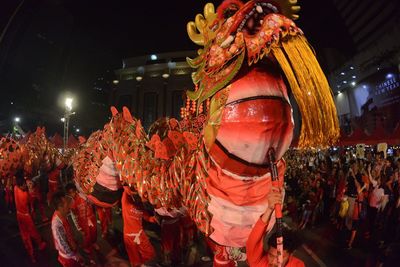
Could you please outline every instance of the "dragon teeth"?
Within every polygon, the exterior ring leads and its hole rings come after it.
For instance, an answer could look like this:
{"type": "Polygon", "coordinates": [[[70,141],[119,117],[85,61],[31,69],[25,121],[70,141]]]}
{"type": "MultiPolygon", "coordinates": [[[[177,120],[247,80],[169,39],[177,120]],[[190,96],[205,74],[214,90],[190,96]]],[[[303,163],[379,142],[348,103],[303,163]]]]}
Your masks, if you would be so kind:
{"type": "Polygon", "coordinates": [[[256,8],[256,11],[261,14],[262,12],[263,14],[263,9],[259,4],[256,8]]]}
{"type": "Polygon", "coordinates": [[[231,35],[221,43],[220,47],[225,48],[229,46],[234,40],[234,36],[232,35],[231,35]]]}

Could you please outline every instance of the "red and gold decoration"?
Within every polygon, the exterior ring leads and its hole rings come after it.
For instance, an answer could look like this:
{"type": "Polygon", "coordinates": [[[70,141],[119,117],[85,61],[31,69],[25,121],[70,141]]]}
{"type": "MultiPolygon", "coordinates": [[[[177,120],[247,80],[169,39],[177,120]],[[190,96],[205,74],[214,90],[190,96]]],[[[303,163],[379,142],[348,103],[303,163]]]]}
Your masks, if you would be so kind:
{"type": "MultiPolygon", "coordinates": [[[[157,120],[146,133],[139,120],[132,117],[129,110],[124,107],[121,113],[112,107],[113,117],[101,132],[95,132],[81,148],[74,158],[75,178],[79,188],[97,205],[107,207],[117,204],[123,186],[127,186],[141,197],[143,201],[148,201],[156,207],[176,208],[185,207],[200,230],[210,237],[220,247],[243,247],[254,224],[266,207],[266,198],[273,184],[282,187],[286,163],[282,157],[292,141],[294,125],[289,97],[290,91],[299,105],[302,121],[299,147],[324,147],[334,143],[339,136],[339,127],[331,90],[314,54],[303,33],[292,20],[298,18],[296,0],[255,0],[244,2],[237,0],[226,0],[215,10],[213,4],[206,4],[203,14],[198,14],[193,22],[188,23],[187,30],[191,40],[202,47],[198,52],[198,57],[187,61],[197,71],[193,74],[194,90],[188,91],[185,106],[181,108],[181,120],[166,118],[157,120]]],[[[277,218],[281,213],[280,207],[276,207],[277,218]]],[[[230,253],[219,253],[224,257],[230,253]]]]}
{"type": "Polygon", "coordinates": [[[47,139],[44,127],[37,127],[36,131],[27,135],[26,137],[18,141],[11,138],[7,138],[3,137],[0,141],[0,169],[3,177],[11,177],[15,174],[17,170],[23,169],[26,176],[31,177],[37,175],[38,171],[41,169],[47,172],[55,168],[61,162],[67,162],[51,142],[47,139]]]}

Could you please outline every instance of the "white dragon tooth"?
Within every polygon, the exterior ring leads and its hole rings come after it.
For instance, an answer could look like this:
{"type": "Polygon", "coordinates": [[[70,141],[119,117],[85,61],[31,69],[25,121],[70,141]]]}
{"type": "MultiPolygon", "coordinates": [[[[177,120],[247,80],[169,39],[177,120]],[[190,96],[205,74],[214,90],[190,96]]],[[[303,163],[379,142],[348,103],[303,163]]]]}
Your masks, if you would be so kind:
{"type": "Polygon", "coordinates": [[[256,6],[256,11],[261,14],[262,12],[263,14],[263,8],[259,5],[256,6]]]}
{"type": "Polygon", "coordinates": [[[221,44],[220,47],[225,48],[229,46],[234,40],[234,36],[232,35],[231,35],[225,39],[221,44]]]}

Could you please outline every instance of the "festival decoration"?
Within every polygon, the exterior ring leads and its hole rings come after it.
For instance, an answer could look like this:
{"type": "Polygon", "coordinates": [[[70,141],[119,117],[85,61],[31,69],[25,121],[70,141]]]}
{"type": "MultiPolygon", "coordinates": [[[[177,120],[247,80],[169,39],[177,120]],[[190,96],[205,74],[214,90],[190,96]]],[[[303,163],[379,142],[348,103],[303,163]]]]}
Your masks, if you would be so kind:
{"type": "Polygon", "coordinates": [[[18,142],[11,138],[7,137],[2,137],[0,140],[0,167],[1,177],[6,178],[12,178],[19,168],[20,170],[23,166],[24,159],[26,158],[26,152],[23,146],[21,146],[18,142]]]}
{"type": "MultiPolygon", "coordinates": [[[[199,229],[213,240],[218,260],[227,261],[232,259],[228,252],[233,247],[237,248],[244,247],[253,225],[266,208],[266,197],[273,185],[282,187],[286,163],[282,157],[292,142],[294,124],[289,96],[290,90],[299,106],[302,120],[301,132],[298,142],[299,148],[314,147],[325,147],[335,142],[339,135],[337,115],[329,85],[303,33],[291,19],[297,18],[298,7],[295,0],[285,1],[252,0],[244,3],[238,0],[226,0],[215,10],[213,4],[206,4],[203,14],[197,15],[194,22],[188,22],[187,29],[190,39],[203,47],[198,52],[198,57],[187,61],[196,70],[192,77],[196,89],[187,92],[186,104],[181,109],[181,121],[169,118],[160,119],[154,123],[147,134],[138,120],[132,117],[127,107],[120,113],[112,107],[113,117],[103,130],[91,136],[74,159],[75,179],[79,189],[98,205],[108,207],[116,204],[121,194],[122,186],[126,186],[156,207],[179,208],[184,206],[199,229]]],[[[280,207],[275,207],[278,220],[281,213],[280,207]]],[[[281,241],[278,249],[282,249],[281,241]]]]}
{"type": "Polygon", "coordinates": [[[49,141],[46,136],[44,127],[37,127],[36,131],[28,136],[26,141],[24,145],[27,155],[24,162],[24,170],[26,175],[33,176],[37,175],[38,171],[41,169],[44,171],[49,171],[56,168],[56,161],[65,162],[62,156],[54,144],[49,141]]]}
{"type": "Polygon", "coordinates": [[[18,141],[8,137],[1,138],[0,143],[0,169],[2,177],[12,178],[18,170],[24,170],[24,172],[27,177],[31,177],[36,175],[40,169],[47,171],[55,168],[58,163],[69,161],[64,159],[57,149],[47,138],[45,134],[45,127],[37,127],[36,131],[27,135],[27,136],[18,141]]]}

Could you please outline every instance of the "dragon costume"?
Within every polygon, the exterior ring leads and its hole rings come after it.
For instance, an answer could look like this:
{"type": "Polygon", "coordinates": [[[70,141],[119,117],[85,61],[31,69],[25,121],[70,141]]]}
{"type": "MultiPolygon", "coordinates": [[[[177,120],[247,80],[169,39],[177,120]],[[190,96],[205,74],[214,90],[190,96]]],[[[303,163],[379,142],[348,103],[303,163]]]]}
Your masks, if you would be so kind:
{"type": "Polygon", "coordinates": [[[61,155],[55,146],[47,139],[44,127],[37,127],[36,131],[27,135],[22,139],[17,141],[10,137],[2,137],[0,141],[0,169],[2,177],[13,177],[18,170],[24,170],[25,175],[32,177],[38,173],[39,169],[42,169],[48,171],[56,167],[59,162],[67,162],[69,159],[61,155]]]}
{"type": "Polygon", "coordinates": [[[336,110],[329,85],[304,34],[293,21],[299,8],[294,0],[253,0],[245,2],[237,0],[225,0],[216,10],[211,3],[205,5],[204,14],[198,14],[193,22],[188,23],[187,30],[191,40],[202,47],[195,59],[188,59],[188,63],[196,70],[193,75],[195,90],[187,92],[187,104],[181,109],[182,120],[166,118],[157,120],[146,134],[140,121],[132,117],[127,107],[120,113],[112,107],[113,117],[103,130],[92,135],[75,158],[74,165],[76,184],[97,205],[107,207],[113,206],[120,201],[122,186],[126,186],[156,207],[165,207],[171,209],[185,207],[200,231],[214,240],[216,254],[220,259],[229,261],[229,248],[244,247],[253,225],[266,208],[266,196],[270,191],[273,177],[278,185],[282,186],[285,167],[285,162],[282,157],[292,141],[294,125],[291,105],[288,94],[292,93],[301,113],[301,130],[298,146],[302,148],[328,146],[337,140],[339,132],[336,110]]]}

